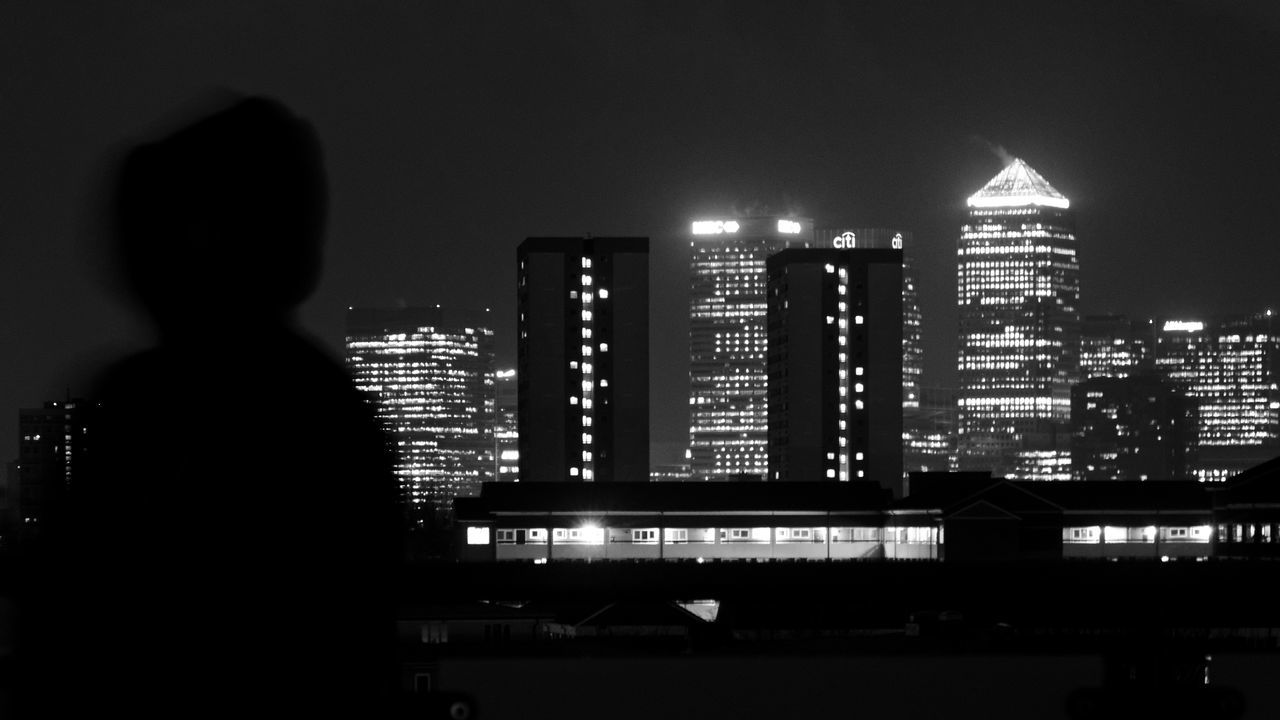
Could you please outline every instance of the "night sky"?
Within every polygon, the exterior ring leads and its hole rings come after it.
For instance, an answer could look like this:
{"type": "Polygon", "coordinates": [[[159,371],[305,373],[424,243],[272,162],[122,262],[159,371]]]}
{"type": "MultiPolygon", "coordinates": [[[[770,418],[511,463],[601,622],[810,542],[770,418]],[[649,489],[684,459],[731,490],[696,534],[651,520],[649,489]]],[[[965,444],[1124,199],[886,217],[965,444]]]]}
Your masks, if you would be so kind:
{"type": "MultiPolygon", "coordinates": [[[[651,376],[654,461],[676,462],[686,439],[688,223],[693,217],[755,207],[810,216],[822,224],[893,225],[915,232],[925,328],[926,384],[955,381],[955,247],[966,198],[1002,168],[989,142],[1025,159],[1071,200],[1077,213],[1084,313],[1177,314],[1254,311],[1280,303],[1280,5],[1262,3],[1134,3],[362,2],[73,3],[23,0],[6,3],[0,33],[0,462],[16,458],[16,410],[82,390],[102,362],[150,342],[146,325],[115,287],[94,212],[109,151],[132,138],[147,138],[217,88],[276,96],[314,122],[325,144],[332,196],[326,275],[301,315],[304,326],[338,355],[346,305],[428,304],[493,310],[501,362],[514,363],[514,248],[531,235],[645,235],[651,237],[651,376]]],[[[194,378],[171,415],[199,410],[200,382],[194,378]]],[[[267,394],[257,418],[270,420],[267,394]]]]}

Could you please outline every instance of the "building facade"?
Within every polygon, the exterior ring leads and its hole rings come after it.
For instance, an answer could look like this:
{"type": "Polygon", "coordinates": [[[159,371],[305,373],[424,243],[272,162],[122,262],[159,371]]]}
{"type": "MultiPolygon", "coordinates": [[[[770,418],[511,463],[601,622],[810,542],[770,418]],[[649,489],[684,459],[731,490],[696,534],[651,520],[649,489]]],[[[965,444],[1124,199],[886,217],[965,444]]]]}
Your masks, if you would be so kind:
{"type": "Polygon", "coordinates": [[[902,250],[896,249],[796,249],[779,251],[767,259],[768,401],[768,481],[871,480],[899,495],[902,491],[902,430],[903,396],[898,383],[902,378],[902,250]]]}
{"type": "Polygon", "coordinates": [[[919,302],[918,279],[914,262],[914,236],[910,231],[887,228],[838,228],[819,228],[815,232],[815,246],[838,249],[863,248],[893,249],[902,251],[902,400],[904,412],[920,408],[920,400],[923,366],[922,315],[919,302]]]}
{"type": "Polygon", "coordinates": [[[19,409],[19,457],[12,468],[15,475],[10,502],[10,517],[18,535],[39,534],[40,526],[74,482],[77,466],[82,465],[88,448],[87,439],[97,405],[86,399],[70,399],[45,402],[41,408],[19,409]]]}
{"type": "Polygon", "coordinates": [[[495,461],[495,480],[519,482],[518,405],[518,386],[515,368],[497,369],[494,374],[495,388],[494,453],[495,461]]]}
{"type": "Polygon", "coordinates": [[[648,300],[648,238],[528,238],[518,248],[518,453],[520,482],[576,481],[597,482],[647,482],[649,473],[648,300]]]}
{"type": "Polygon", "coordinates": [[[763,479],[768,471],[767,348],[766,311],[766,258],[788,247],[809,247],[813,242],[812,222],[806,218],[758,217],[694,221],[692,225],[691,256],[690,333],[690,440],[688,458],[694,478],[704,480],[763,479]]]}
{"type": "Polygon", "coordinates": [[[1276,337],[1272,312],[1201,319],[1168,319],[1156,321],[1154,363],[1157,370],[1183,392],[1199,402],[1198,457],[1194,467],[1195,476],[1202,481],[1219,481],[1280,455],[1280,338],[1276,337]]]}
{"type": "Polygon", "coordinates": [[[922,386],[920,390],[920,401],[916,408],[904,409],[903,428],[903,456],[904,472],[945,472],[954,470],[956,450],[956,394],[954,389],[922,386]]]}
{"type": "Polygon", "coordinates": [[[396,455],[395,472],[405,497],[415,514],[450,512],[454,498],[476,495],[481,484],[494,478],[494,361],[493,334],[486,314],[442,311],[438,308],[348,309],[346,321],[346,364],[357,388],[374,399],[377,416],[392,439],[396,455]]]}
{"type": "Polygon", "coordinates": [[[1076,480],[1164,480],[1189,478],[1196,459],[1198,414],[1196,400],[1178,391],[1176,387],[1152,371],[1131,373],[1123,377],[1099,376],[1074,386],[1072,390],[1072,477],[1076,480]]]}
{"type": "Polygon", "coordinates": [[[1100,560],[1197,561],[1215,557],[1280,557],[1280,521],[1275,462],[1234,478],[1218,493],[1195,481],[1113,481],[1053,483],[1002,480],[980,473],[928,474],[913,478],[911,495],[896,500],[875,483],[655,483],[631,486],[588,486],[580,483],[490,484],[479,497],[459,501],[459,560],[476,562],[649,561],[686,562],[731,561],[937,561],[954,562],[1100,560]]]}
{"type": "Polygon", "coordinates": [[[1080,378],[1082,382],[1101,377],[1123,378],[1141,370],[1149,370],[1154,367],[1155,331],[1154,320],[1133,321],[1123,315],[1110,314],[1084,317],[1081,325],[1080,378]]]}
{"type": "Polygon", "coordinates": [[[1070,388],[1078,376],[1080,330],[1077,246],[1069,201],[1024,161],[1015,160],[968,200],[968,218],[958,244],[959,355],[958,360],[958,461],[961,469],[991,470],[998,475],[1027,479],[1069,479],[1070,388]]]}

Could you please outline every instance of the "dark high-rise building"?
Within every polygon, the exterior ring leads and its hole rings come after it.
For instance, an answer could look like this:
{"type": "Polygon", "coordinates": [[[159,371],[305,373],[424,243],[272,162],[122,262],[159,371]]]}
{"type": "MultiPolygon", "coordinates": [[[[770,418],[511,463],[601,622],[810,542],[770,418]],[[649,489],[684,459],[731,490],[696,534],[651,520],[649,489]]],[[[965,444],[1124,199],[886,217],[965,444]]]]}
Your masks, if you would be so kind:
{"type": "Polygon", "coordinates": [[[903,474],[902,457],[902,251],[894,249],[787,249],[768,258],[768,479],[772,481],[872,480],[901,494],[903,474]]]}
{"type": "Polygon", "coordinates": [[[1070,387],[1077,380],[1080,328],[1078,309],[1080,282],[1073,222],[1068,200],[1026,163],[1016,159],[968,200],[968,218],[958,244],[959,357],[958,456],[960,470],[992,470],[996,475],[1030,479],[1068,479],[1070,475],[1067,424],[1070,419],[1070,387]]]}
{"type": "Polygon", "coordinates": [[[18,509],[18,495],[20,464],[17,460],[6,463],[5,473],[2,484],[0,484],[0,546],[6,546],[19,524],[18,509]]]}
{"type": "Polygon", "coordinates": [[[918,280],[914,264],[914,238],[910,231],[885,228],[818,228],[815,232],[815,246],[841,249],[864,248],[896,249],[902,251],[903,260],[902,311],[903,328],[902,333],[902,398],[904,410],[909,416],[911,410],[920,407],[921,382],[923,369],[922,318],[919,301],[918,280]]]}
{"type": "Polygon", "coordinates": [[[405,497],[417,511],[450,512],[454,497],[475,496],[481,483],[493,479],[494,363],[493,334],[488,314],[455,312],[432,308],[373,309],[350,308],[347,313],[346,364],[356,386],[375,401],[376,414],[391,437],[396,453],[396,474],[405,497]]]}
{"type": "Polygon", "coordinates": [[[495,372],[495,386],[494,455],[496,463],[494,480],[519,482],[518,406],[518,386],[515,369],[500,369],[495,372]]]}
{"type": "Polygon", "coordinates": [[[519,477],[522,482],[557,481],[649,481],[648,310],[648,238],[528,238],[518,248],[518,415],[519,477]]]}
{"type": "Polygon", "coordinates": [[[1197,420],[1196,401],[1179,392],[1175,386],[1151,371],[1128,374],[1122,377],[1102,376],[1078,384],[1072,388],[1072,477],[1077,480],[1164,480],[1189,478],[1196,451],[1197,420]]]}
{"type": "Polygon", "coordinates": [[[1203,481],[1221,481],[1280,454],[1280,339],[1276,335],[1272,313],[1268,311],[1252,315],[1235,315],[1209,319],[1160,320],[1155,322],[1155,368],[1168,380],[1199,403],[1198,440],[1198,457],[1194,465],[1194,476],[1203,481]]]}
{"type": "Polygon", "coordinates": [[[743,478],[763,479],[768,469],[767,437],[768,433],[766,345],[766,258],[788,247],[809,247],[813,241],[812,222],[806,218],[758,217],[697,221],[692,224],[690,318],[690,443],[688,457],[694,479],[708,480],[743,478]]]}
{"type": "Polygon", "coordinates": [[[1155,328],[1152,320],[1131,321],[1125,315],[1108,315],[1086,316],[1081,323],[1080,378],[1085,381],[1100,377],[1126,377],[1142,369],[1153,368],[1155,328]]]}
{"type": "Polygon", "coordinates": [[[16,466],[16,498],[11,500],[17,523],[22,533],[38,532],[40,523],[74,481],[77,466],[82,464],[87,450],[87,439],[96,406],[92,402],[82,399],[69,399],[65,401],[46,401],[41,408],[19,410],[19,456],[16,466]]]}

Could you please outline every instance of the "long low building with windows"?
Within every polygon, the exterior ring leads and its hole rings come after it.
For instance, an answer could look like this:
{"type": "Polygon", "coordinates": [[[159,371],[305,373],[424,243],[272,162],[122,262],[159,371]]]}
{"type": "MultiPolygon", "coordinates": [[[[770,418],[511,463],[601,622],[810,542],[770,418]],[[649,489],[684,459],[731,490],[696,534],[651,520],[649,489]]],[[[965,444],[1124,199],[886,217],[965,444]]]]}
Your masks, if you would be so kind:
{"type": "Polygon", "coordinates": [[[875,483],[737,482],[614,484],[594,483],[486,484],[479,497],[457,499],[459,558],[465,561],[723,561],[811,560],[816,561],[947,561],[1160,559],[1167,560],[1265,556],[1280,557],[1280,466],[1280,461],[1257,467],[1222,486],[1186,481],[1025,482],[992,478],[984,473],[912,473],[909,495],[896,501],[875,483]]]}

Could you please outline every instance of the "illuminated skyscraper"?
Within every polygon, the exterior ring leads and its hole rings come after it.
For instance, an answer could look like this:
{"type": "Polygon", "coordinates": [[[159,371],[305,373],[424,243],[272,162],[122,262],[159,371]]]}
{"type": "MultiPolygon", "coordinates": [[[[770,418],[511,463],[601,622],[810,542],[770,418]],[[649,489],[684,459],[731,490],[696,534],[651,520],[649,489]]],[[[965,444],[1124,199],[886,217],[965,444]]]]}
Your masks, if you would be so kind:
{"type": "Polygon", "coordinates": [[[817,230],[815,246],[841,249],[852,248],[902,249],[902,402],[905,412],[920,407],[921,380],[923,366],[922,335],[922,320],[914,261],[914,238],[910,231],[881,228],[831,228],[817,230]]]}
{"type": "Polygon", "coordinates": [[[1068,200],[1026,163],[1016,159],[968,200],[968,222],[963,226],[958,246],[959,357],[958,456],[960,470],[993,470],[996,475],[1033,479],[1068,479],[1071,473],[1066,428],[1070,418],[1070,386],[1077,380],[1080,331],[1078,308],[1080,283],[1073,222],[1068,200]]]}
{"type": "Polygon", "coordinates": [[[468,317],[434,308],[370,309],[348,309],[346,339],[346,363],[357,388],[375,399],[377,416],[392,437],[396,454],[395,471],[406,497],[417,511],[450,512],[453,498],[477,495],[480,483],[494,479],[494,372],[493,333],[485,316],[468,317]]]}
{"type": "Polygon", "coordinates": [[[1155,365],[1164,377],[1199,403],[1198,445],[1200,454],[1193,467],[1195,476],[1202,481],[1219,481],[1280,455],[1280,345],[1271,311],[1252,315],[1236,315],[1207,320],[1165,320],[1155,322],[1155,365]]]}
{"type": "Polygon", "coordinates": [[[518,248],[518,415],[519,477],[521,482],[558,481],[649,481],[648,304],[648,238],[528,238],[518,248]]]}
{"type": "Polygon", "coordinates": [[[769,217],[705,220],[693,222],[691,246],[690,348],[690,438],[689,457],[693,479],[720,480],[749,477],[763,480],[768,470],[768,427],[766,345],[766,258],[788,247],[810,247],[813,239],[810,219],[769,217]]]}
{"type": "Polygon", "coordinates": [[[903,403],[898,383],[902,376],[902,251],[898,249],[787,249],[768,258],[768,477],[769,481],[871,480],[901,496],[903,475],[902,425],[903,403]]]}

